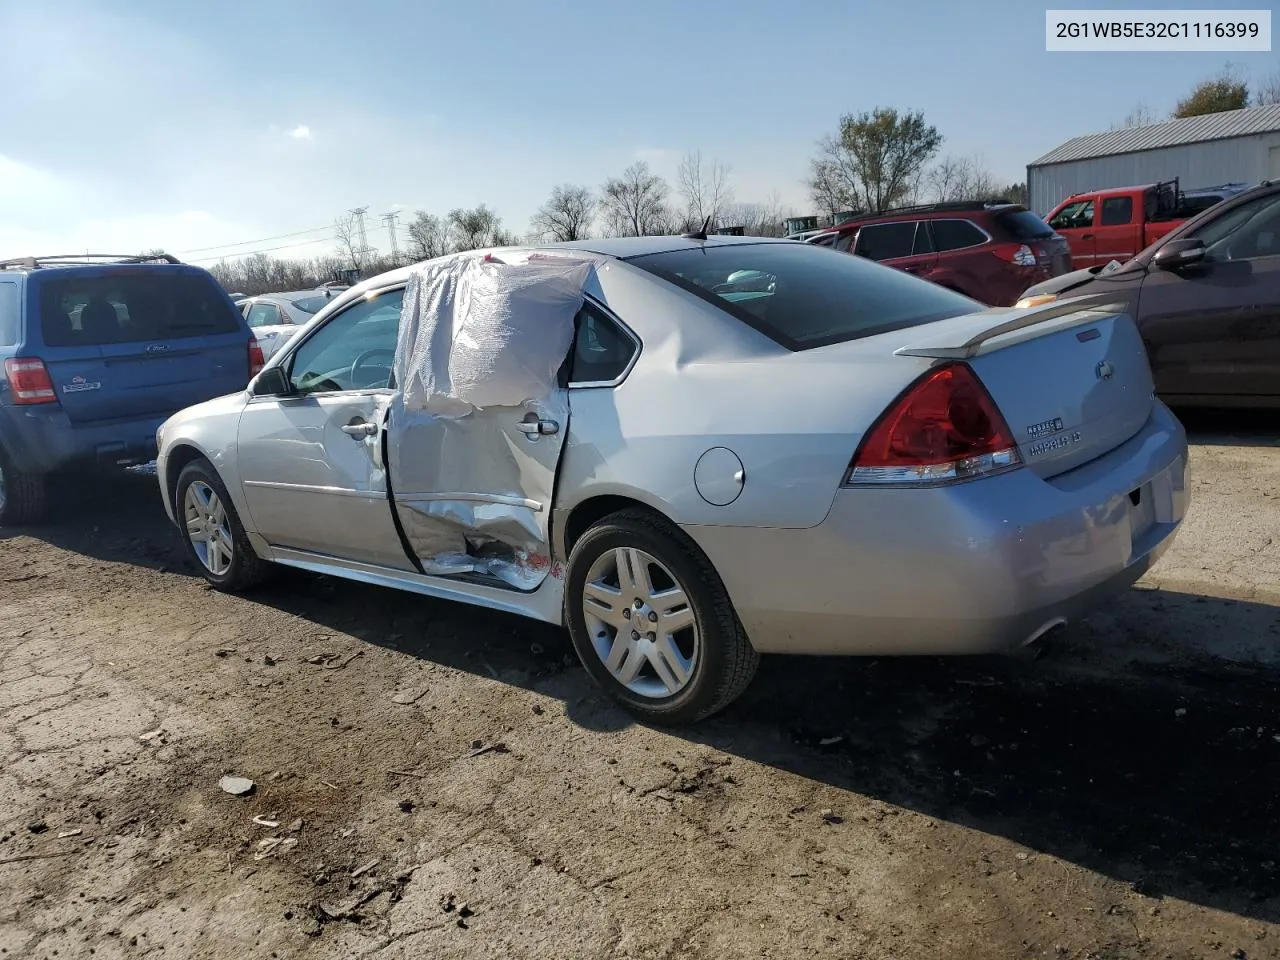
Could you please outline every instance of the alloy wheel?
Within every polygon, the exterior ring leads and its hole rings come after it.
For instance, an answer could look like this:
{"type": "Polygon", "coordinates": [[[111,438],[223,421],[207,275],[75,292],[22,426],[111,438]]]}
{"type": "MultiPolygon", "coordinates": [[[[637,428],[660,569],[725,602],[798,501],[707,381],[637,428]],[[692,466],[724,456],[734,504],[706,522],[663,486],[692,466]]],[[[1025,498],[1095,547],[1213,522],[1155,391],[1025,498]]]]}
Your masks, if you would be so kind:
{"type": "Polygon", "coordinates": [[[188,486],[184,499],[184,516],[187,535],[197,556],[205,568],[215,576],[224,576],[230,569],[234,556],[233,540],[225,507],[218,495],[209,485],[201,481],[195,481],[188,486]]]}
{"type": "Polygon", "coordinates": [[[603,553],[590,567],[583,589],[583,609],[595,652],[616,681],[635,694],[653,699],[669,698],[684,689],[692,679],[701,653],[701,639],[693,610],[684,587],[664,564],[643,550],[622,547],[603,553]]]}

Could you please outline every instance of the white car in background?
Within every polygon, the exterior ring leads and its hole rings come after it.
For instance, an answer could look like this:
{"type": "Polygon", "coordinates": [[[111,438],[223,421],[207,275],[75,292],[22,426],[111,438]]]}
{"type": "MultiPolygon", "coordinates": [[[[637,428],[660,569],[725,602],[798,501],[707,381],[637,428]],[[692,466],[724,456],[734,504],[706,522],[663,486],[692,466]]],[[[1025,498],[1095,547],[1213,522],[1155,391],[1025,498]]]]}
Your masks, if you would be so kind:
{"type": "Polygon", "coordinates": [[[261,348],[264,360],[269,359],[305,323],[340,292],[328,289],[266,294],[246,298],[237,304],[261,348]]]}

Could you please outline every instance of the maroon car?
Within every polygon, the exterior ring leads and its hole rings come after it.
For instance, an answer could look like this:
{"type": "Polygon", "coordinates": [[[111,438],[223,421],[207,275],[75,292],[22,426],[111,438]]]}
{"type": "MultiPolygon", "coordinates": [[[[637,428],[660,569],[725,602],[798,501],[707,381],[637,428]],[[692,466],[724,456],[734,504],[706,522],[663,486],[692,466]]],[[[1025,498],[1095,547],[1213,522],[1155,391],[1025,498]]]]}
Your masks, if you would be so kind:
{"type": "Polygon", "coordinates": [[[976,201],[911,206],[858,217],[808,240],[885,263],[934,282],[992,306],[1012,306],[1028,287],[1072,270],[1069,244],[1040,218],[1018,204],[994,204],[976,201]]]}

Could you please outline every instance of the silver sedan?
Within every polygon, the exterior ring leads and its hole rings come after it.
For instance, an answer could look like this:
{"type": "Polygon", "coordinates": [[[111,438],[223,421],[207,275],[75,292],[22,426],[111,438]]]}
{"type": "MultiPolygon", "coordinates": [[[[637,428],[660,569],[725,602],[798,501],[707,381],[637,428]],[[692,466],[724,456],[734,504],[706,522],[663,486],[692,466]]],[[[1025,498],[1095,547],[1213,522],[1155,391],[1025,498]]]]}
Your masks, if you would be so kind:
{"type": "MultiPolygon", "coordinates": [[[[158,476],[164,504],[208,582],[234,592],[257,585],[275,563],[507,611],[566,626],[585,668],[612,695],[640,716],[667,724],[698,720],[726,706],[747,687],[762,653],[874,655],[980,653],[1029,644],[1128,587],[1167,549],[1187,509],[1185,432],[1154,394],[1144,346],[1123,307],[1094,298],[1029,309],[992,309],[899,271],[808,244],[735,237],[593,240],[544,248],[535,256],[580,258],[591,267],[545,396],[456,410],[410,410],[409,348],[447,298],[429,296],[421,277],[441,270],[437,261],[367,280],[334,300],[292,339],[244,391],[179,412],[159,432],[158,476]]],[[[525,371],[533,353],[562,348],[540,316],[509,310],[503,335],[472,340],[494,350],[495,369],[525,371]]]]}

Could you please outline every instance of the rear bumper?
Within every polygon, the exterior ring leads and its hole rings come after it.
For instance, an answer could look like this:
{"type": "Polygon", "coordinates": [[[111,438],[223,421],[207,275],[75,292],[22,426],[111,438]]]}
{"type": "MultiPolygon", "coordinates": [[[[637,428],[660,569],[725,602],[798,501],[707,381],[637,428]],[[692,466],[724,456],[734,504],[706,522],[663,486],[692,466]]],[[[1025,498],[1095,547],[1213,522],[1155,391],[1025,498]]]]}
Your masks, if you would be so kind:
{"type": "Polygon", "coordinates": [[[1047,627],[1079,618],[1141,577],[1168,548],[1189,504],[1184,478],[1187,450],[1184,428],[1162,403],[1140,433],[1109,454],[1059,477],[1044,481],[1028,469],[948,487],[924,489],[841,489],[822,524],[806,529],[686,526],[719,570],[753,645],[762,652],[803,654],[916,655],[970,654],[998,651],[1025,643],[1047,627]],[[1140,506],[1133,506],[1129,493],[1141,490],[1140,506]]]}
{"type": "Polygon", "coordinates": [[[51,406],[0,407],[0,442],[17,468],[29,473],[46,473],[66,467],[84,465],[125,465],[148,462],[156,456],[155,431],[166,417],[160,416],[87,424],[74,424],[60,407],[51,406]]]}

